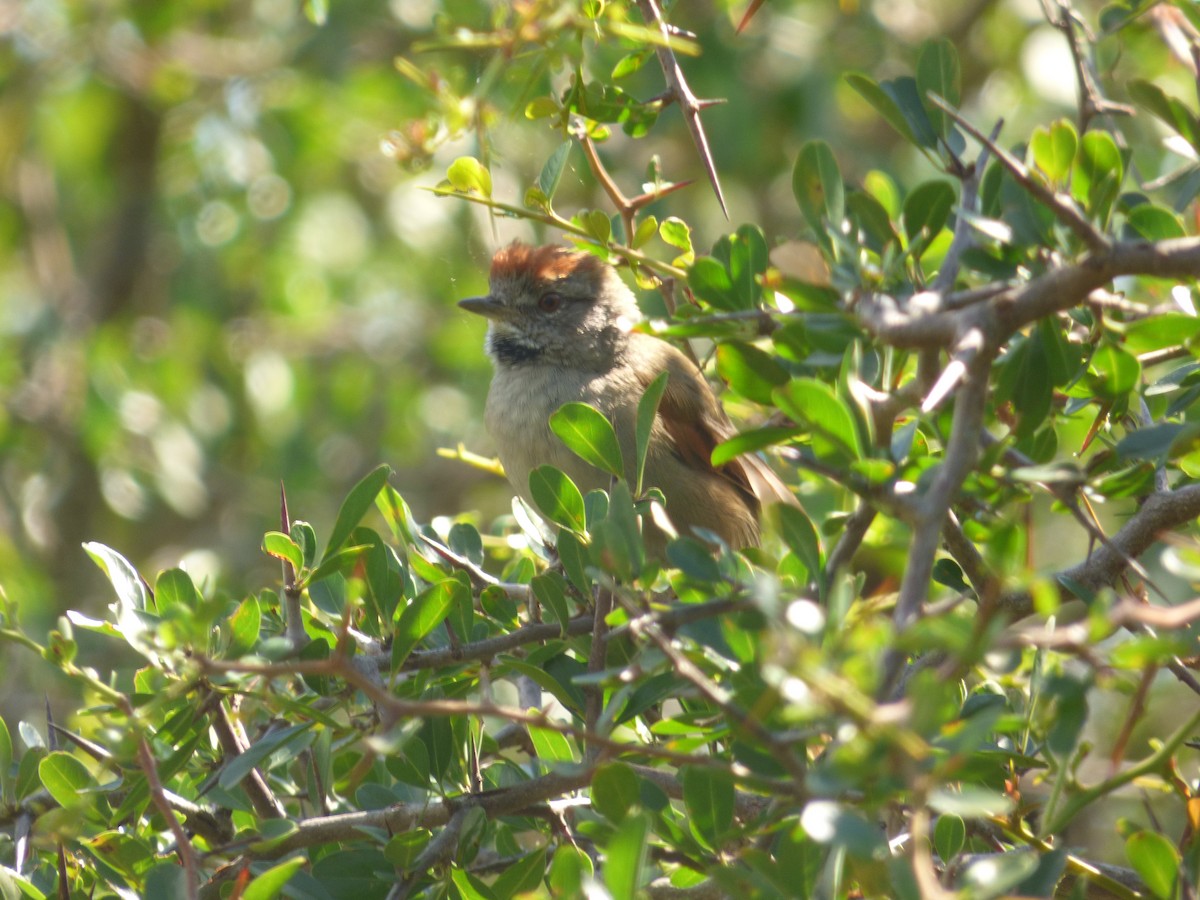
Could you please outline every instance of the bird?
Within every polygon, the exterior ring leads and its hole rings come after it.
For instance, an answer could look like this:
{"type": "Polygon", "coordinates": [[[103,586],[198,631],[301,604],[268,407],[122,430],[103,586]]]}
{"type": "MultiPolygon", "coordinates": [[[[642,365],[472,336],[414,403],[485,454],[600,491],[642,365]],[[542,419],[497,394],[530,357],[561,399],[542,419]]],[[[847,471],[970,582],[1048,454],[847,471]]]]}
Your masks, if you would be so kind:
{"type": "MultiPolygon", "coordinates": [[[[634,295],[613,266],[593,254],[557,245],[534,246],[517,241],[500,248],[491,259],[488,295],[460,300],[459,307],[488,319],[485,349],[495,369],[486,402],[485,422],[510,483],[519,496],[534,507],[528,476],[535,467],[549,464],[566,473],[582,492],[610,488],[610,476],[584,461],[565,446],[547,424],[553,412],[573,400],[591,405],[610,420],[622,451],[628,484],[634,485],[636,413],[640,397],[661,372],[669,375],[650,433],[643,484],[661,489],[669,519],[679,535],[698,536],[697,528],[713,533],[735,550],[759,545],[762,504],[799,502],[761,457],[746,454],[715,467],[710,459],[714,447],[735,434],[734,426],[696,364],[670,342],[632,329],[641,317],[634,295]]],[[[647,524],[647,546],[661,548],[667,539],[647,524]]]]}

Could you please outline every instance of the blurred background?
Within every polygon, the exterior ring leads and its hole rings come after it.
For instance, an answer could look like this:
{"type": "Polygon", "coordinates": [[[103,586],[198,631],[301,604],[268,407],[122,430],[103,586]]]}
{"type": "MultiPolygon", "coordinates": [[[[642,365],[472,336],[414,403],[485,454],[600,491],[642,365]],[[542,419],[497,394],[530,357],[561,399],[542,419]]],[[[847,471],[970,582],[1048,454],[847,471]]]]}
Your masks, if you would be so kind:
{"type": "MultiPolygon", "coordinates": [[[[561,91],[573,68],[607,74],[630,48],[539,27],[579,11],[576,2],[434,0],[198,0],[0,0],[0,587],[31,633],[42,634],[66,608],[89,610],[112,601],[107,582],[79,547],[84,540],[110,544],[147,575],[182,563],[204,590],[237,594],[277,583],[279,566],[260,552],[262,532],[279,527],[279,485],[286,484],[291,512],[326,534],[349,486],[381,461],[397,469],[393,480],[419,519],[466,514],[486,525],[510,506],[504,482],[435,453],[460,442],[475,453],[493,453],[480,420],[490,369],[481,351],[483,323],[456,308],[456,299],[483,291],[490,251],[509,239],[556,240],[560,237],[429,192],[455,157],[470,154],[488,161],[498,199],[518,203],[564,134],[520,113],[532,99],[561,91]],[[562,71],[531,70],[521,47],[558,40],[562,71]]],[[[842,79],[854,69],[881,79],[910,72],[921,41],[949,36],[962,54],[966,112],[983,124],[1003,115],[1013,136],[1075,110],[1070,50],[1034,0],[769,1],[738,34],[747,3],[677,3],[667,18],[696,34],[702,54],[681,60],[697,95],[729,99],[704,114],[730,207],[730,222],[721,214],[677,111],[668,107],[646,137],[636,140],[617,128],[600,152],[627,196],[639,192],[656,159],[665,179],[697,181],[650,210],[688,220],[700,251],[740,222],[758,222],[772,243],[804,233],[790,185],[795,152],[809,138],[828,139],[850,184],[877,168],[907,186],[935,174],[842,79]]],[[[1101,42],[1099,64],[1114,85],[1131,59],[1142,75],[1171,80],[1177,95],[1190,96],[1188,71],[1167,54],[1151,22],[1123,32],[1120,53],[1101,42]]],[[[607,204],[575,147],[555,203],[563,214],[607,204]]],[[[652,97],[663,89],[654,59],[621,83],[633,96],[652,97]]],[[[23,677],[0,655],[0,691],[29,703],[23,677]]],[[[1150,178],[1163,163],[1158,156],[1135,161],[1150,178]]],[[[668,260],[672,249],[656,241],[650,250],[668,260]]]]}

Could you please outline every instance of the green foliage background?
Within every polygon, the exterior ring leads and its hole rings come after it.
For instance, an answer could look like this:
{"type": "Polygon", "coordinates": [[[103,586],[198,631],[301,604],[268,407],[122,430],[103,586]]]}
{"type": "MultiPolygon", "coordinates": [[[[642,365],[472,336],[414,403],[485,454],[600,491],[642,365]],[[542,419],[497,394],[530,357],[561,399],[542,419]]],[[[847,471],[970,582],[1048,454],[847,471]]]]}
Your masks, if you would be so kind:
{"type": "MultiPolygon", "coordinates": [[[[479,327],[453,301],[483,291],[490,250],[513,237],[561,242],[561,231],[433,190],[461,156],[483,161],[494,200],[519,206],[557,151],[570,147],[553,206],[564,217],[602,209],[604,230],[616,227],[609,197],[549,105],[576,72],[599,93],[584,98],[611,133],[597,143],[607,170],[628,197],[655,182],[694,181],[641,211],[686,222],[698,255],[747,222],[738,240],[821,248],[833,290],[783,285],[822,325],[773,341],[774,368],[718,357],[732,413],[749,430],[778,407],[799,422],[804,445],[875,487],[893,477],[883,453],[864,448],[848,395],[849,372],[912,377],[914,359],[871,352],[842,311],[867,288],[904,296],[929,285],[951,240],[946,224],[960,199],[940,147],[906,141],[848,72],[880,82],[914,73],[931,47],[954,47],[961,69],[960,109],[985,132],[1002,117],[1001,139],[1116,236],[1136,240],[1195,233],[1196,166],[1171,133],[1196,146],[1200,127],[1155,92],[1191,99],[1193,74],[1163,43],[1195,15],[1188,4],[1081,5],[1104,94],[1137,114],[1097,120],[1120,138],[1083,188],[1073,148],[1055,175],[1056,148],[1080,113],[1070,47],[1033,2],[766,2],[739,34],[743,3],[675,4],[666,18],[693,33],[679,57],[696,95],[727,100],[702,114],[730,212],[723,216],[677,108],[637,105],[662,90],[662,78],[633,5],[598,2],[311,2],[97,3],[33,0],[0,9],[0,572],[6,622],[39,640],[67,678],[50,687],[11,634],[0,657],[0,709],[8,722],[38,719],[44,692],[63,708],[104,702],[122,726],[138,720],[122,699],[182,689],[135,628],[72,641],[58,617],[69,608],[104,617],[114,589],[80,547],[92,545],[128,612],[144,599],[124,557],[182,610],[165,630],[170,650],[275,659],[284,627],[264,589],[280,590],[278,561],[262,553],[263,533],[278,528],[281,481],[292,515],[337,538],[321,557],[302,532],[267,540],[312,582],[305,620],[320,654],[336,647],[342,596],[319,589],[340,547],[383,544],[345,512],[370,509],[382,461],[412,513],[388,516],[404,561],[404,610],[382,608],[370,584],[367,636],[391,639],[391,667],[438,648],[430,633],[446,617],[472,634],[472,583],[415,556],[414,522],[433,522],[456,550],[524,582],[534,565],[506,548],[510,488],[492,473],[436,453],[440,446],[491,454],[481,415],[489,375],[479,327]],[[844,182],[856,227],[879,225],[869,194],[909,245],[929,240],[928,257],[896,262],[875,233],[850,252],[824,220],[832,185],[844,182]],[[118,668],[115,691],[72,665],[118,668]],[[1099,196],[1119,160],[1126,197],[1099,196]],[[791,377],[790,395],[772,394],[761,373],[791,377]],[[833,411],[823,430],[803,412],[822,401],[833,411]],[[793,181],[798,157],[829,177],[793,181]]],[[[585,832],[615,865],[601,876],[615,897],[637,893],[648,837],[706,862],[728,853],[727,890],[799,884],[878,895],[937,896],[883,856],[873,825],[885,812],[923,815],[953,888],[981,898],[1008,890],[968,878],[970,854],[1004,850],[1007,884],[1053,891],[1067,858],[1022,831],[1024,807],[992,833],[971,824],[1022,795],[980,747],[985,733],[1023,741],[1036,766],[1005,744],[1010,775],[1048,766],[1051,808],[1095,856],[1133,865],[1145,896],[1184,897],[1195,888],[1197,850],[1186,827],[1196,759],[1156,749],[1196,696],[1156,675],[1162,665],[1196,656],[1193,621],[1098,660],[1071,649],[1052,662],[952,615],[922,622],[899,645],[913,653],[934,646],[963,658],[962,689],[916,672],[904,723],[893,731],[887,706],[854,707],[875,685],[914,529],[881,515],[853,562],[861,580],[819,585],[846,632],[812,644],[798,632],[764,637],[769,603],[690,638],[695,656],[743,708],[771,681],[775,736],[845,736],[844,752],[825,756],[808,805],[750,825],[743,788],[769,794],[761,781],[691,764],[656,795],[654,773],[615,765],[588,774],[599,817],[585,832]],[[1122,786],[1089,756],[1089,740],[1118,760],[1147,758],[1160,801],[1150,821],[1127,796],[1096,823],[1072,816],[1122,786]],[[829,672],[862,696],[799,696],[829,672]],[[1132,705],[1125,745],[1113,750],[1106,714],[1132,705]],[[913,743],[928,739],[938,752],[934,776],[914,763],[913,743]],[[698,646],[715,646],[754,673],[739,680],[698,646]],[[690,834],[669,816],[668,791],[694,823],[690,834]],[[851,878],[830,862],[849,851],[851,878]]],[[[1142,506],[1165,459],[1178,485],[1194,486],[1190,318],[1171,306],[1173,287],[1190,294],[1195,274],[1118,283],[1155,315],[1079,307],[1016,333],[994,370],[986,424],[1031,458],[1018,476],[994,454],[967,481],[970,536],[1005,589],[1030,591],[1039,613],[1056,612],[1055,591],[1035,579],[1080,563],[1095,543],[1037,484],[1092,484],[1110,534],[1142,506]]],[[[974,282],[1035,276],[1084,252],[1077,234],[994,169],[981,188],[989,218],[1014,232],[965,262],[974,282]]],[[[468,784],[476,718],[433,711],[419,732],[385,737],[451,754],[375,770],[351,807],[410,801],[409,788],[468,784]]],[[[508,856],[501,892],[577,884],[585,863],[539,850],[518,860],[521,826],[494,818],[455,826],[508,856]]],[[[301,743],[314,771],[356,786],[354,736],[333,716],[261,742],[244,770],[301,743]]],[[[748,567],[683,546],[670,585],[686,603],[729,600],[755,582],[748,567]]],[[[782,538],[756,559],[798,597],[823,577],[804,524],[785,521],[782,538]]],[[[819,472],[794,477],[827,553],[846,525],[854,493],[819,472]]],[[[63,808],[96,777],[62,751],[31,755],[15,783],[39,787],[63,808]]],[[[1143,559],[1171,602],[1187,598],[1200,573],[1184,530],[1175,547],[1143,559]]],[[[904,474],[925,487],[951,418],[939,409],[897,438],[916,442],[904,474]]],[[[527,722],[542,776],[585,758],[576,736],[527,722]]],[[[475,696],[477,671],[407,682],[400,704],[475,696]]],[[[251,720],[296,712],[250,679],[206,669],[204,677],[253,697],[251,720]]],[[[538,576],[549,619],[566,624],[586,612],[564,580],[538,576]]],[[[944,555],[934,569],[938,599],[986,594],[944,555]]],[[[232,775],[217,790],[244,834],[273,835],[250,811],[232,775]]],[[[146,889],[169,877],[147,850],[113,881],[146,889]]],[[[133,772],[135,727],[88,724],[133,772]]],[[[430,830],[386,842],[388,864],[412,864],[431,845],[430,830]]],[[[153,722],[163,758],[200,739],[173,719],[153,722]]],[[[794,750],[766,740],[751,749],[732,739],[722,749],[755,767],[794,750]]],[[[266,868],[274,848],[251,850],[263,897],[294,872],[266,868]]],[[[482,891],[460,868],[431,875],[421,890],[482,891]]],[[[517,627],[515,608],[488,594],[488,636],[517,627]]],[[[727,709],[691,709],[689,750],[723,741],[697,726],[727,709]]],[[[1085,641],[1110,635],[1108,596],[1090,608],[1085,641]]],[[[331,670],[312,671],[304,703],[336,695],[331,670]]],[[[700,263],[690,281],[710,313],[724,309],[700,263]]],[[[594,685],[573,669],[552,682],[575,701],[594,685]]],[[[639,249],[666,267],[680,251],[653,235],[639,249]]],[[[146,812],[139,853],[168,832],[146,812]]],[[[301,779],[276,757],[272,788],[301,779]]],[[[676,330],[723,338],[721,327],[691,323],[676,330]]],[[[644,291],[647,313],[667,312],[660,294],[644,291]]],[[[587,659],[582,644],[553,660],[587,659]]]]}

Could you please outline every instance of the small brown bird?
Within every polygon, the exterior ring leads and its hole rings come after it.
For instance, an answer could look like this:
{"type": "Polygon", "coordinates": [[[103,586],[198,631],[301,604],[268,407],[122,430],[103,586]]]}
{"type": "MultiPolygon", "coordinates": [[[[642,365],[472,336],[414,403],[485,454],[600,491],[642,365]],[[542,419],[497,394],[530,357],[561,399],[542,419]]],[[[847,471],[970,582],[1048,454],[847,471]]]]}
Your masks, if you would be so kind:
{"type": "Polygon", "coordinates": [[[630,485],[634,482],[636,408],[647,386],[663,371],[670,373],[649,442],[644,485],[662,490],[668,515],[679,533],[688,536],[694,527],[711,530],[736,549],[758,544],[760,504],[774,502],[796,504],[795,498],[762,460],[749,454],[715,468],[710,461],[714,446],[735,434],[731,423],[697,367],[683,353],[660,339],[630,330],[641,316],[632,293],[613,268],[593,255],[557,246],[533,247],[517,242],[498,250],[491,263],[489,296],[462,300],[459,306],[489,319],[486,347],[495,369],[486,406],[486,423],[513,488],[529,503],[528,475],[537,465],[550,464],[565,472],[582,491],[609,488],[609,476],[580,459],[549,429],[548,418],[563,404],[576,400],[592,405],[612,422],[620,444],[630,485]]]}

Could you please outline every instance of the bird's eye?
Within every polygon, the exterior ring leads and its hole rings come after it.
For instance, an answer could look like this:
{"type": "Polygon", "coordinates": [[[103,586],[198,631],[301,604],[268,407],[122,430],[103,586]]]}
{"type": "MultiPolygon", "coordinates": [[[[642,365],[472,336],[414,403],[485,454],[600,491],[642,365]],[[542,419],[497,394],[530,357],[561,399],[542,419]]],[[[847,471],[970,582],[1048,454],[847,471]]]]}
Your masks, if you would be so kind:
{"type": "Polygon", "coordinates": [[[542,312],[552,313],[557,311],[562,305],[563,299],[561,295],[555,292],[548,292],[540,297],[538,301],[538,307],[542,312]]]}

